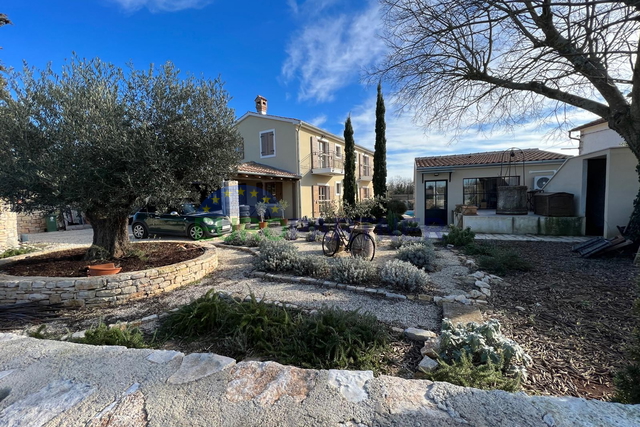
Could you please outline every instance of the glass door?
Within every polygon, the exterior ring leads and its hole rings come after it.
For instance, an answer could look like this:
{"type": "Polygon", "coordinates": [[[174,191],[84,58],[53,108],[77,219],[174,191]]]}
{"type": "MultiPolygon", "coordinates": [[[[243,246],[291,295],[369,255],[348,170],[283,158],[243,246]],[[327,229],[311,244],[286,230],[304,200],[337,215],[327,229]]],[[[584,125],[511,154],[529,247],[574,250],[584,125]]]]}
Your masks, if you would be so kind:
{"type": "Polygon", "coordinates": [[[425,181],[425,225],[431,225],[435,224],[440,225],[448,225],[447,210],[447,180],[439,180],[437,181],[425,181]]]}

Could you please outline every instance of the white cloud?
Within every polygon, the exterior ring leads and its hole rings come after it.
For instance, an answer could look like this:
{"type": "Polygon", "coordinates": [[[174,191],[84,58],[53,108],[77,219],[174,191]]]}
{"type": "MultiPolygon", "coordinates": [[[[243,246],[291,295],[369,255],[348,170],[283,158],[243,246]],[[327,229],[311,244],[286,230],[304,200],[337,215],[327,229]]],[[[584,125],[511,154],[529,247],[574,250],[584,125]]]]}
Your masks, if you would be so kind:
{"type": "MultiPolygon", "coordinates": [[[[577,141],[570,140],[566,132],[558,131],[554,133],[554,125],[545,124],[542,120],[533,120],[520,126],[512,131],[499,129],[489,134],[481,134],[474,132],[468,132],[453,140],[453,135],[426,130],[415,123],[411,112],[397,113],[392,106],[387,104],[386,123],[387,155],[387,177],[398,176],[412,178],[415,157],[437,156],[455,154],[505,150],[513,147],[522,148],[537,148],[569,155],[577,154],[577,141]],[[574,150],[561,150],[572,146],[574,150]]],[[[369,148],[373,150],[375,142],[375,107],[376,99],[375,95],[352,109],[351,117],[356,144],[369,148]]],[[[595,116],[581,110],[576,110],[568,114],[569,121],[577,125],[593,120],[595,116]]]]}
{"type": "Polygon", "coordinates": [[[129,12],[133,12],[145,7],[152,12],[173,12],[186,9],[196,8],[196,9],[204,7],[213,2],[215,0],[110,0],[113,2],[117,3],[124,9],[129,12]]]}
{"type": "MultiPolygon", "coordinates": [[[[288,56],[282,68],[282,75],[286,82],[299,82],[298,100],[313,100],[317,102],[331,101],[336,91],[357,81],[362,71],[382,56],[385,50],[384,42],[376,35],[381,26],[378,2],[369,1],[366,9],[353,14],[327,15],[320,18],[317,9],[313,15],[314,19],[304,24],[303,28],[291,41],[287,49],[288,56]]],[[[312,3],[323,10],[335,1],[332,0],[319,0],[312,3]]],[[[303,6],[307,6],[311,2],[307,1],[303,6]]]]}
{"type": "Polygon", "coordinates": [[[322,114],[318,116],[309,120],[309,123],[315,126],[319,127],[323,125],[327,120],[327,116],[324,114],[322,114]]]}

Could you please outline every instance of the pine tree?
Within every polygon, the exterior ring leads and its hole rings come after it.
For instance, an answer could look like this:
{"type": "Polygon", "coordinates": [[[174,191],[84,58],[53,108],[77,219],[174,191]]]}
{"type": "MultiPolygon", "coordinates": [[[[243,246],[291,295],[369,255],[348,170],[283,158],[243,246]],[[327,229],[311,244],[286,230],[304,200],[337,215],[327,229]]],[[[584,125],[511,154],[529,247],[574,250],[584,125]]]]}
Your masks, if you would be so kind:
{"type": "Polygon", "coordinates": [[[375,197],[386,197],[387,193],[387,188],[386,181],[387,177],[386,160],[386,134],[385,111],[384,99],[381,90],[381,85],[379,82],[377,89],[376,120],[375,129],[376,139],[375,143],[373,179],[373,189],[375,197]]]}
{"type": "Polygon", "coordinates": [[[355,142],[353,136],[354,132],[352,127],[350,115],[345,122],[344,138],[345,142],[345,167],[344,165],[345,170],[343,196],[343,200],[345,204],[354,205],[356,200],[356,191],[355,160],[355,142]]]}

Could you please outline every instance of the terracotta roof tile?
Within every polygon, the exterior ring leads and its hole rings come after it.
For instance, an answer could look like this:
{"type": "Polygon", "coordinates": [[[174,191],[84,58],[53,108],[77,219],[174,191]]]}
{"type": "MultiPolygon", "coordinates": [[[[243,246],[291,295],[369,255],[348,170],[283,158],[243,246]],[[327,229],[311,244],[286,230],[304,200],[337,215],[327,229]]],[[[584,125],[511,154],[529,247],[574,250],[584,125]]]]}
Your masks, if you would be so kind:
{"type": "Polygon", "coordinates": [[[250,162],[242,163],[238,167],[238,173],[248,174],[255,175],[261,175],[281,177],[292,178],[300,178],[300,176],[288,171],[276,168],[266,165],[251,161],[250,162]]]}
{"type": "MultiPolygon", "coordinates": [[[[474,153],[415,158],[417,168],[440,167],[460,166],[471,165],[498,164],[502,163],[502,160],[504,151],[497,151],[493,152],[474,153]]],[[[570,158],[571,156],[550,152],[544,151],[537,149],[525,149],[521,151],[524,153],[524,162],[558,160],[562,160],[570,158]]],[[[522,158],[516,149],[517,160],[522,162],[522,158]]],[[[505,160],[509,159],[505,157],[505,160]]]]}

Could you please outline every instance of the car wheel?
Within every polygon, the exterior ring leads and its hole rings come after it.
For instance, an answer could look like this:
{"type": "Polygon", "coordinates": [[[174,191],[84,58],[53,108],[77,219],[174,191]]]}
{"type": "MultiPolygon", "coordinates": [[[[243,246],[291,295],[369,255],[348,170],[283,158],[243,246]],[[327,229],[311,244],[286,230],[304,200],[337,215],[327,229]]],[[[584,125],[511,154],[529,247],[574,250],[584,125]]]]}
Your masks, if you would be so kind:
{"type": "Polygon", "coordinates": [[[138,239],[143,239],[148,237],[148,231],[145,225],[141,223],[134,223],[132,227],[132,232],[135,238],[138,239]]]}
{"type": "Polygon", "coordinates": [[[188,229],[188,233],[190,237],[194,240],[200,240],[204,238],[205,237],[205,233],[203,227],[197,224],[194,224],[188,229]]]}

